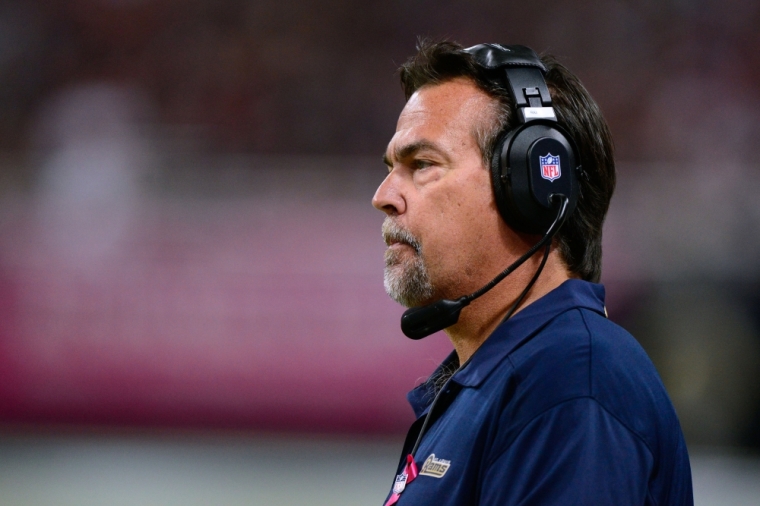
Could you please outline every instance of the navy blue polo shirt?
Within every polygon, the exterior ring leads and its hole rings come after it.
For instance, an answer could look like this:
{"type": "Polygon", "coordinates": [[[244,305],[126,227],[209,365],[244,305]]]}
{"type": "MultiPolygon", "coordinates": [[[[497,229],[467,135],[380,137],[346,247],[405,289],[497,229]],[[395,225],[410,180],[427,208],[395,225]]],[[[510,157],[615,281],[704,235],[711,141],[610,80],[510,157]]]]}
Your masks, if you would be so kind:
{"type": "MultiPolygon", "coordinates": [[[[465,365],[454,374],[438,402],[431,421],[414,456],[420,474],[407,484],[399,499],[398,505],[459,505],[693,505],[691,475],[687,451],[677,416],[653,364],[632,336],[605,317],[603,286],[571,279],[528,306],[497,328],[465,365]]],[[[430,380],[411,391],[408,398],[418,418],[409,432],[397,473],[402,471],[405,456],[411,451],[434,395],[430,380]]],[[[456,362],[453,353],[438,369],[456,362]]]]}

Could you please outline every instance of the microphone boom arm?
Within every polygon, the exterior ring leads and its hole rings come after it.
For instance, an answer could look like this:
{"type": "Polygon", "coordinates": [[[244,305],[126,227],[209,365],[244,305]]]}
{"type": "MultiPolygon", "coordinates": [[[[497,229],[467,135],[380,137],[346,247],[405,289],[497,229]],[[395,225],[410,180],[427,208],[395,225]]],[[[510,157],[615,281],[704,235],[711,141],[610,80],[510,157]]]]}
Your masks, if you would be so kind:
{"type": "Polygon", "coordinates": [[[402,332],[411,339],[418,340],[455,324],[458,320],[461,310],[477,298],[485,294],[515,270],[532,256],[543,246],[554,237],[563,224],[567,216],[567,208],[570,200],[564,194],[552,194],[548,197],[550,202],[554,203],[559,200],[557,215],[549,228],[541,239],[524,254],[487,284],[472,294],[463,296],[455,300],[444,299],[429,305],[409,309],[402,314],[401,323],[402,332]]]}

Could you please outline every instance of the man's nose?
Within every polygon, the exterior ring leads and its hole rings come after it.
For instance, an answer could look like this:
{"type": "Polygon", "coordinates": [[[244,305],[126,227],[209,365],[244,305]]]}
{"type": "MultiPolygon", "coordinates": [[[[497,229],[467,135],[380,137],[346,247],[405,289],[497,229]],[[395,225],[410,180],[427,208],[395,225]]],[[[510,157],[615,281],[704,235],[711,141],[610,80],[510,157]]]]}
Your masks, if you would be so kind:
{"type": "Polygon", "coordinates": [[[405,212],[406,204],[404,196],[401,191],[397,174],[392,170],[379,186],[372,199],[372,204],[375,208],[384,212],[390,216],[402,214],[405,212]]]}

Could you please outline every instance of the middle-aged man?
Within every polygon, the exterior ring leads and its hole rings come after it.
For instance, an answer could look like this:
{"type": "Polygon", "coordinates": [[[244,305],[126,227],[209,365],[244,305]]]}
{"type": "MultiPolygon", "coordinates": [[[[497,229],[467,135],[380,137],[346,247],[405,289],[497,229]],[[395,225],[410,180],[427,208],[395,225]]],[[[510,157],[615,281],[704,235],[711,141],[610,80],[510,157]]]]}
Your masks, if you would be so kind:
{"type": "Polygon", "coordinates": [[[444,327],[455,349],[426,382],[410,392],[408,398],[418,418],[409,431],[387,505],[681,505],[693,503],[689,460],[678,419],[653,365],[632,336],[607,319],[600,277],[602,225],[616,181],[610,134],[599,109],[578,80],[553,58],[540,58],[523,46],[480,45],[467,49],[451,42],[423,43],[399,72],[407,100],[384,158],[389,171],[373,198],[373,206],[387,214],[382,231],[388,247],[385,257],[385,289],[394,300],[409,308],[401,328],[416,339],[444,327]],[[512,272],[501,282],[490,282],[509,265],[512,272]]]}

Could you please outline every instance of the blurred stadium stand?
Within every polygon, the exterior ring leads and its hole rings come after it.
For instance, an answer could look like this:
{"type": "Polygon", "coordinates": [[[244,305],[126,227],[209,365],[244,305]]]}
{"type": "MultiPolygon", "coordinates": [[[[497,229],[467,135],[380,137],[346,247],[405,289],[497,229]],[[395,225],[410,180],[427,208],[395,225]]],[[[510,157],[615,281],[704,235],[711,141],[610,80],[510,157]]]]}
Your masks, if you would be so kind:
{"type": "MultiPolygon", "coordinates": [[[[486,41],[520,42],[557,56],[576,72],[603,109],[616,141],[620,181],[605,230],[605,281],[611,317],[631,330],[650,353],[676,405],[691,449],[729,453],[704,453],[694,478],[722,484],[734,455],[760,450],[760,204],[760,164],[754,156],[760,133],[760,5],[753,0],[651,1],[553,0],[537,11],[531,2],[347,1],[140,0],[8,1],[0,3],[0,318],[0,430],[4,469],[21,466],[36,444],[65,445],[69,439],[45,439],[49,429],[75,435],[106,431],[243,431],[247,434],[311,434],[310,438],[381,437],[403,433],[412,416],[403,394],[433,369],[451,347],[443,335],[415,344],[402,337],[396,322],[401,310],[382,293],[381,216],[368,203],[385,170],[379,160],[404,101],[393,71],[413,50],[417,36],[446,37],[468,44],[486,41]]],[[[756,461],[739,459],[740,473],[755,476],[756,461]]]]}

